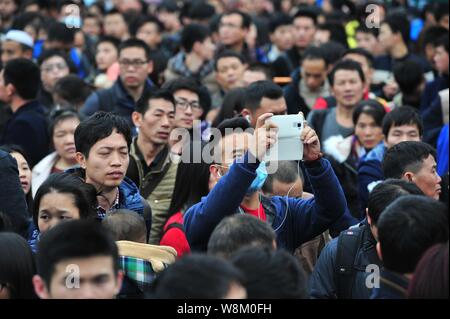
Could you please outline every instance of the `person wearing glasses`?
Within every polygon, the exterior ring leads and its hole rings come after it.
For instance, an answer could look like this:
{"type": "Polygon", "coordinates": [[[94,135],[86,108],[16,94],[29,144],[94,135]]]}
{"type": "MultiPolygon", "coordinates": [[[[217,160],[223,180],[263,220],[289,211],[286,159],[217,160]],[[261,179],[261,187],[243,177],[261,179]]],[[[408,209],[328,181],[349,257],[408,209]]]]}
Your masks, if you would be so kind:
{"type": "MultiPolygon", "coordinates": [[[[120,72],[119,77],[111,88],[94,92],[88,98],[84,106],[80,109],[80,113],[85,116],[90,116],[99,111],[113,112],[126,119],[130,126],[134,128],[131,118],[132,113],[136,110],[136,103],[143,95],[151,91],[154,86],[153,82],[148,78],[149,74],[153,72],[153,62],[150,57],[150,49],[143,41],[136,39],[130,39],[123,42],[119,48],[119,61],[120,72]]],[[[136,135],[135,129],[133,134],[136,135]]]]}

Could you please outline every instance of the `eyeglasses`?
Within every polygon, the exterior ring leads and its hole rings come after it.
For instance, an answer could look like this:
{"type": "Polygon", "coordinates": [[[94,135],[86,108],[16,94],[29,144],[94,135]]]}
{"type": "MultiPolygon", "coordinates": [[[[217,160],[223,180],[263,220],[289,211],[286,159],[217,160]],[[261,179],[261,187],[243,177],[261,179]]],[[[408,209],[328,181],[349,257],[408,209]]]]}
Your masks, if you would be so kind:
{"type": "Polygon", "coordinates": [[[189,106],[190,106],[192,110],[196,109],[197,110],[201,109],[201,107],[198,101],[190,101],[190,102],[186,100],[178,99],[174,102],[176,102],[176,106],[177,106],[184,110],[187,110],[189,106]]]}
{"type": "Polygon", "coordinates": [[[121,59],[123,60],[119,60],[119,64],[120,66],[128,68],[128,67],[132,66],[135,68],[139,68],[143,66],[149,62],[145,60],[136,59],[136,60],[121,59]]]}
{"type": "Polygon", "coordinates": [[[64,63],[55,63],[57,64],[52,64],[43,66],[41,69],[43,72],[48,73],[52,72],[56,70],[56,71],[60,71],[68,69],[68,66],[64,63]]]}

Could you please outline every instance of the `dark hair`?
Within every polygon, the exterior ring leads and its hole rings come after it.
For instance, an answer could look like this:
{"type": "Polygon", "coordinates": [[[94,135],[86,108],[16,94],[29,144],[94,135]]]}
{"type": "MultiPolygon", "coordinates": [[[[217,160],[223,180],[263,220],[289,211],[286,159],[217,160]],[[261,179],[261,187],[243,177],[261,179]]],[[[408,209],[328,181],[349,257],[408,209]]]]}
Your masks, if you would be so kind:
{"type": "Polygon", "coordinates": [[[435,41],[435,43],[434,43],[436,48],[439,47],[443,47],[448,54],[449,52],[449,37],[448,32],[447,34],[442,36],[435,41]]]}
{"type": "Polygon", "coordinates": [[[36,272],[35,260],[32,252],[26,240],[16,233],[0,232],[0,261],[0,285],[6,285],[10,292],[10,299],[35,299],[36,297],[32,282],[32,278],[36,272]]]}
{"type": "Polygon", "coordinates": [[[368,28],[365,24],[361,24],[356,28],[355,35],[359,32],[368,34],[372,34],[375,38],[377,38],[379,33],[379,29],[377,28],[368,28]]]}
{"type": "Polygon", "coordinates": [[[265,77],[266,75],[267,80],[272,80],[273,76],[273,74],[270,65],[263,63],[259,62],[255,62],[253,63],[252,63],[248,66],[247,71],[258,72],[264,73],[265,77]]]}
{"type": "Polygon", "coordinates": [[[66,106],[76,107],[83,104],[92,92],[91,87],[79,77],[75,74],[70,74],[58,80],[55,84],[54,93],[58,95],[68,103],[66,106]]]}
{"type": "Polygon", "coordinates": [[[9,217],[1,211],[0,212],[0,233],[2,232],[13,231],[11,221],[9,217]]]}
{"type": "Polygon", "coordinates": [[[447,209],[445,205],[433,199],[424,196],[408,195],[400,198],[393,203],[389,205],[381,215],[378,224],[378,235],[381,248],[383,262],[385,267],[390,270],[401,274],[412,273],[422,255],[428,248],[437,243],[442,243],[448,241],[449,235],[447,215],[447,209]]]}
{"type": "Polygon", "coordinates": [[[199,42],[203,42],[210,36],[210,32],[208,28],[202,25],[198,24],[189,24],[183,28],[181,35],[181,45],[185,52],[190,53],[193,48],[195,43],[199,42]]]}
{"type": "Polygon", "coordinates": [[[327,23],[319,24],[317,27],[318,30],[328,31],[330,35],[329,40],[334,41],[335,41],[341,44],[345,47],[348,47],[347,36],[345,29],[342,24],[343,23],[333,22],[325,22],[327,23]]]}
{"type": "Polygon", "coordinates": [[[18,153],[22,155],[29,164],[30,162],[28,156],[28,155],[22,146],[14,144],[2,144],[4,145],[0,145],[0,150],[1,150],[10,154],[13,153],[18,153]]]}
{"type": "Polygon", "coordinates": [[[273,15],[270,19],[269,26],[269,31],[270,33],[274,33],[280,27],[292,25],[293,22],[291,17],[283,13],[278,13],[273,15]]]}
{"type": "Polygon", "coordinates": [[[370,67],[372,68],[375,60],[373,55],[365,49],[363,48],[353,48],[348,50],[343,54],[343,58],[344,57],[349,54],[356,54],[362,56],[366,59],[369,66],[370,67]]]}
{"type": "Polygon", "coordinates": [[[199,88],[199,94],[198,92],[199,98],[199,103],[203,111],[202,116],[201,114],[200,120],[203,121],[205,120],[208,114],[211,109],[212,103],[212,98],[210,92],[206,86],[204,85],[200,85],[199,88]]]}
{"type": "Polygon", "coordinates": [[[3,75],[4,81],[4,85],[12,84],[16,90],[16,94],[25,100],[32,100],[36,98],[39,90],[40,84],[40,71],[38,67],[35,63],[28,59],[21,58],[11,60],[5,65],[3,75]]]}
{"type": "Polygon", "coordinates": [[[173,96],[172,93],[167,90],[159,90],[155,91],[147,92],[137,101],[135,110],[143,115],[149,110],[150,105],[149,105],[151,100],[161,99],[169,102],[173,104],[173,105],[175,109],[175,101],[173,96]]]}
{"type": "Polygon", "coordinates": [[[424,196],[423,192],[413,183],[400,179],[388,179],[376,185],[369,195],[367,207],[369,218],[370,216],[373,225],[377,225],[380,216],[386,207],[397,199],[403,196],[410,195],[420,195],[424,196]]]}
{"type": "Polygon", "coordinates": [[[140,28],[149,23],[154,24],[157,28],[158,32],[161,33],[164,31],[164,26],[162,22],[156,17],[151,15],[140,15],[134,22],[130,27],[130,34],[134,36],[137,34],[140,28]]]}
{"type": "Polygon", "coordinates": [[[87,258],[99,256],[104,256],[111,257],[114,269],[114,273],[117,274],[119,270],[119,262],[118,249],[113,239],[108,231],[98,223],[90,220],[75,220],[58,224],[42,235],[38,244],[38,251],[36,260],[37,264],[37,272],[50,290],[52,277],[56,269],[57,264],[65,260],[77,258],[87,258]]]}
{"type": "Polygon", "coordinates": [[[218,64],[219,60],[226,58],[237,58],[242,64],[246,64],[247,62],[244,56],[241,54],[237,52],[229,50],[226,50],[222,52],[215,57],[214,67],[217,72],[218,68],[218,64]]]}
{"type": "Polygon", "coordinates": [[[226,93],[221,107],[217,116],[213,122],[212,127],[217,127],[220,123],[226,119],[234,118],[235,116],[239,115],[242,110],[245,106],[245,88],[235,88],[226,93]]]}
{"type": "Polygon", "coordinates": [[[436,151],[433,147],[426,143],[413,141],[406,141],[395,145],[389,149],[387,151],[384,156],[382,164],[383,172],[385,178],[402,178],[404,173],[409,171],[416,173],[421,170],[424,161],[431,155],[436,159],[437,158],[436,151]]]}
{"type": "Polygon", "coordinates": [[[320,47],[323,51],[324,56],[327,63],[327,65],[333,65],[340,60],[343,55],[347,49],[346,47],[339,43],[334,41],[328,41],[328,42],[321,44],[320,47]]]}
{"type": "Polygon", "coordinates": [[[302,63],[306,60],[323,60],[325,63],[325,68],[328,64],[328,61],[326,60],[324,50],[320,47],[312,46],[310,46],[306,48],[302,56],[301,63],[302,63]]]}
{"type": "Polygon", "coordinates": [[[200,92],[199,85],[196,80],[186,77],[181,77],[174,80],[166,82],[162,87],[162,89],[166,90],[172,94],[173,95],[178,91],[182,90],[186,90],[192,92],[196,94],[200,97],[200,92]]]}
{"type": "Polygon", "coordinates": [[[81,152],[87,159],[92,146],[100,140],[104,139],[111,135],[115,131],[123,135],[129,148],[132,139],[130,126],[125,119],[117,115],[110,113],[101,111],[94,114],[80,123],[75,132],[75,143],[77,152],[81,152]]]}
{"type": "Polygon", "coordinates": [[[51,112],[49,118],[50,121],[49,126],[49,135],[52,139],[53,137],[54,131],[56,126],[60,123],[68,119],[72,119],[73,118],[78,119],[81,123],[81,117],[77,111],[73,109],[59,109],[51,112]]]}
{"type": "Polygon", "coordinates": [[[142,239],[146,239],[147,233],[146,225],[143,216],[140,215],[133,211],[125,209],[119,209],[107,215],[106,219],[103,219],[102,223],[111,233],[115,241],[121,241],[121,240],[138,242],[142,239]]]}
{"type": "Polygon", "coordinates": [[[387,24],[393,33],[400,33],[405,44],[409,44],[410,32],[410,25],[407,15],[402,12],[392,12],[391,14],[390,12],[382,22],[382,24],[387,24]]]}
{"type": "Polygon", "coordinates": [[[444,2],[442,3],[435,3],[435,7],[434,8],[433,13],[437,22],[439,22],[445,15],[449,15],[449,4],[448,2],[444,2]]]}
{"type": "Polygon", "coordinates": [[[434,47],[437,40],[443,36],[448,34],[449,31],[445,28],[441,26],[431,26],[426,29],[421,37],[421,48],[422,52],[423,52],[426,46],[430,44],[434,47]]]}
{"type": "Polygon", "coordinates": [[[265,98],[273,100],[279,99],[283,97],[283,91],[281,87],[271,81],[256,81],[246,88],[245,97],[245,108],[247,108],[253,112],[260,108],[262,99],[265,98]]]}
{"type": "Polygon", "coordinates": [[[119,52],[119,48],[121,43],[121,41],[116,38],[111,36],[105,36],[107,35],[103,36],[102,36],[96,44],[96,48],[98,48],[98,46],[102,43],[106,43],[104,42],[110,43],[116,48],[117,52],[119,52]]]}
{"type": "Polygon", "coordinates": [[[252,19],[250,15],[239,10],[231,10],[227,12],[223,14],[222,13],[221,19],[226,16],[234,15],[235,14],[241,16],[242,20],[242,24],[241,28],[244,29],[249,29],[252,23],[252,19]]]}
{"type": "Polygon", "coordinates": [[[216,12],[215,7],[206,2],[202,1],[195,1],[197,2],[193,2],[189,9],[188,8],[187,17],[188,17],[193,20],[204,20],[209,19],[215,16],[216,12]]]}
{"type": "Polygon", "coordinates": [[[318,15],[312,8],[304,7],[300,7],[294,16],[293,19],[294,20],[298,18],[309,18],[313,21],[314,25],[317,25],[318,15]]]}
{"type": "Polygon", "coordinates": [[[209,239],[207,250],[209,254],[228,259],[236,252],[243,247],[251,246],[266,247],[273,248],[273,242],[275,241],[276,237],[275,233],[269,224],[253,216],[244,214],[237,214],[225,218],[216,226],[209,239]]]}
{"type": "Polygon", "coordinates": [[[178,5],[176,1],[172,0],[164,0],[166,1],[162,1],[157,7],[157,12],[164,11],[172,13],[178,12],[180,11],[180,7],[178,5]]]}
{"type": "Polygon", "coordinates": [[[387,141],[390,130],[395,127],[406,125],[416,125],[419,131],[419,135],[422,136],[423,134],[423,123],[420,114],[414,108],[407,106],[403,106],[394,109],[385,116],[383,120],[383,133],[387,141]]]}
{"type": "Polygon", "coordinates": [[[356,71],[358,74],[360,78],[363,83],[365,82],[365,76],[361,66],[358,62],[351,60],[342,60],[337,63],[334,66],[328,77],[330,85],[333,86],[334,84],[334,79],[335,75],[339,70],[356,71]]]}
{"type": "Polygon", "coordinates": [[[445,243],[442,243],[434,245],[427,250],[418,263],[416,268],[408,290],[408,298],[413,299],[449,299],[449,242],[445,243]]]}
{"type": "Polygon", "coordinates": [[[307,277],[297,258],[283,250],[273,250],[268,248],[254,247],[249,247],[241,250],[234,255],[231,260],[234,265],[243,272],[245,277],[244,284],[246,288],[249,299],[304,299],[308,298],[307,277]]]}
{"type": "Polygon", "coordinates": [[[40,68],[44,62],[49,59],[56,56],[62,58],[65,62],[69,69],[70,73],[72,73],[76,74],[77,70],[75,65],[65,52],[62,51],[57,49],[49,49],[49,50],[42,51],[44,52],[39,56],[38,60],[38,64],[40,68]]]}
{"type": "Polygon", "coordinates": [[[144,50],[147,61],[150,61],[152,57],[151,55],[151,51],[147,44],[143,41],[139,39],[132,38],[127,40],[126,40],[120,44],[118,53],[120,55],[122,51],[128,48],[140,48],[144,50]]]}
{"type": "Polygon", "coordinates": [[[291,184],[296,182],[299,177],[303,184],[304,178],[302,170],[298,168],[298,163],[294,161],[278,161],[278,167],[277,171],[273,174],[269,174],[263,187],[263,192],[271,194],[273,193],[273,184],[275,180],[287,184],[291,184]]]}
{"type": "Polygon", "coordinates": [[[95,219],[97,216],[96,207],[97,209],[97,193],[94,187],[90,184],[85,183],[82,179],[74,175],[66,173],[56,173],[50,175],[44,183],[38,189],[34,198],[33,215],[33,222],[38,229],[38,220],[40,204],[41,201],[44,196],[50,193],[69,194],[73,196],[75,206],[79,209],[80,219],[95,219]]]}
{"type": "Polygon", "coordinates": [[[47,41],[57,41],[61,42],[65,44],[73,44],[75,39],[75,33],[72,29],[67,27],[66,24],[60,22],[56,22],[51,24],[48,28],[48,32],[47,41]]]}
{"type": "Polygon", "coordinates": [[[356,106],[354,111],[352,115],[353,124],[356,126],[360,116],[363,114],[370,116],[373,118],[377,126],[382,127],[383,118],[385,117],[386,111],[383,105],[377,101],[369,99],[369,100],[360,101],[356,106]]]}
{"type": "Polygon", "coordinates": [[[417,61],[409,60],[396,64],[393,69],[393,72],[396,83],[397,82],[402,93],[409,95],[417,93],[418,88],[425,80],[423,73],[423,68],[417,61]]]}
{"type": "Polygon", "coordinates": [[[211,256],[197,254],[193,254],[185,257],[170,266],[159,275],[154,282],[152,297],[159,299],[215,299],[224,298],[230,290],[232,284],[241,284],[243,280],[242,273],[230,263],[222,259],[211,256]]]}

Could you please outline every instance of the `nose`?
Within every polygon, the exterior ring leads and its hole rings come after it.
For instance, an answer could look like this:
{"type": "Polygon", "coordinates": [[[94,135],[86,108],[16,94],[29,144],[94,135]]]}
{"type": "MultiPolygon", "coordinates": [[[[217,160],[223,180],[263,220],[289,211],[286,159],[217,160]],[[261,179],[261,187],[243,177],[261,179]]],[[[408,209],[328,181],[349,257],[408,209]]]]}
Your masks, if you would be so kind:
{"type": "Polygon", "coordinates": [[[71,145],[75,143],[74,140],[74,135],[72,134],[67,134],[65,139],[64,142],[67,145],[71,145]]]}
{"type": "Polygon", "coordinates": [[[80,293],[79,298],[84,299],[96,299],[96,295],[95,290],[93,286],[87,283],[83,284],[85,285],[79,285],[82,286],[78,289],[80,289],[80,293]]]}
{"type": "Polygon", "coordinates": [[[118,167],[122,166],[122,162],[121,161],[119,152],[113,152],[111,159],[111,166],[118,166],[118,167]]]}

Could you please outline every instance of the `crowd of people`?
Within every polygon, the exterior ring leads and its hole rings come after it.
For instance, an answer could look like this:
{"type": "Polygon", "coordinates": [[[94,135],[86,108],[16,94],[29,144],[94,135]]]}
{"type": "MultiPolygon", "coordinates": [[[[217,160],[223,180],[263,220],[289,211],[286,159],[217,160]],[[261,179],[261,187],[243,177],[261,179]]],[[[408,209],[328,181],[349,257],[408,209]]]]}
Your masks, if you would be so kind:
{"type": "Polygon", "coordinates": [[[440,299],[449,297],[449,228],[448,223],[449,163],[449,7],[448,1],[378,0],[92,0],[0,0],[0,299],[72,298],[171,299],[440,299]],[[270,118],[287,114],[305,117],[299,137],[298,161],[266,162],[267,152],[277,144],[279,129],[270,118]]]}

